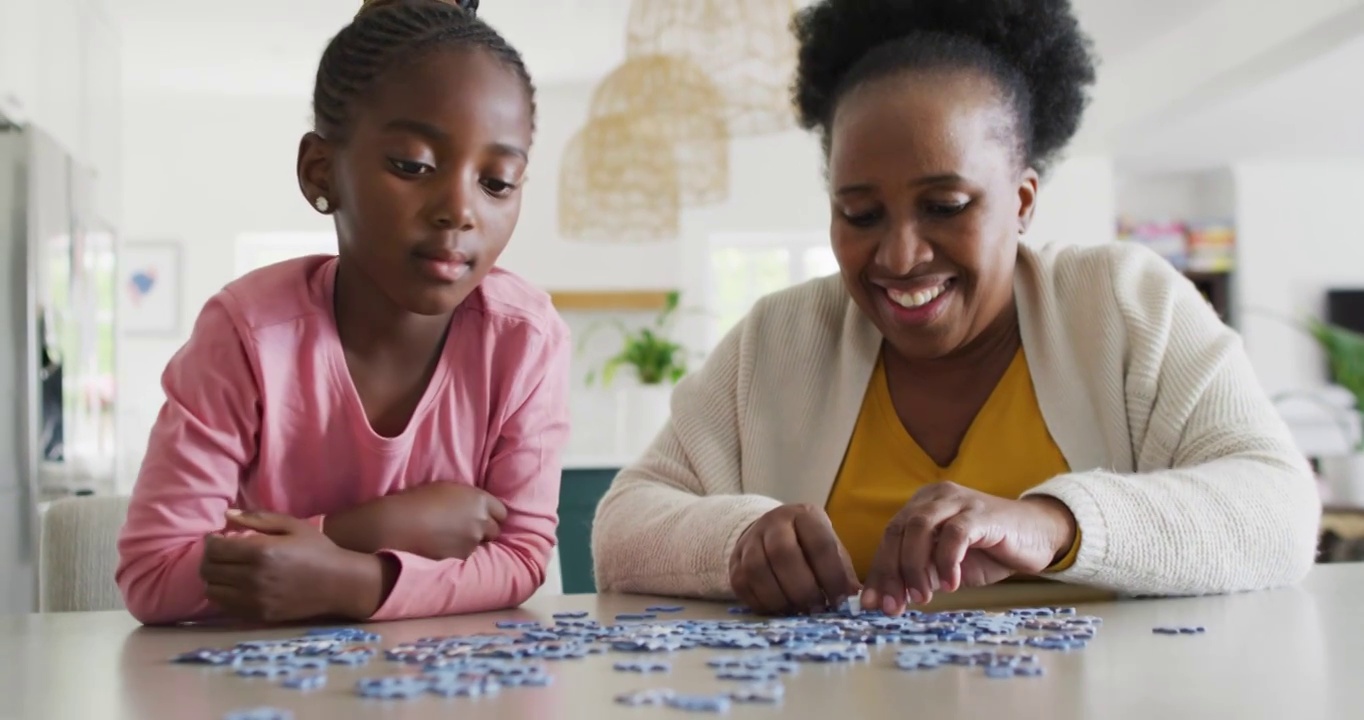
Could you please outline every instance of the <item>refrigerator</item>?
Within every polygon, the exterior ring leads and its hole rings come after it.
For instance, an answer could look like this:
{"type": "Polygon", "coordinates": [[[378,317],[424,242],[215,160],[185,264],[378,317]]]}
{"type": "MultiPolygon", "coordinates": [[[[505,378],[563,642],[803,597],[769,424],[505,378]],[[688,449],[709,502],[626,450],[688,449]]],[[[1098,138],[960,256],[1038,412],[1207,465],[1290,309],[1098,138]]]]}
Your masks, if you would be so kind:
{"type": "Polygon", "coordinates": [[[36,609],[39,523],[42,504],[64,496],[90,494],[113,485],[116,447],[113,436],[113,377],[115,245],[113,232],[91,211],[95,176],[41,129],[8,124],[0,117],[0,404],[0,532],[0,614],[31,612],[36,609]]]}

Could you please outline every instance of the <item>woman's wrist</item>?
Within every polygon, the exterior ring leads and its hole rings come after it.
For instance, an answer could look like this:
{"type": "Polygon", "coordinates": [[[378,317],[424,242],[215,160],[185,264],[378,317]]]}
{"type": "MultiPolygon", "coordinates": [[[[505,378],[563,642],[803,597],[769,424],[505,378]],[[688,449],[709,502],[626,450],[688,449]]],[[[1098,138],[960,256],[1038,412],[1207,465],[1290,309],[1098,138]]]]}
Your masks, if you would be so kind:
{"type": "Polygon", "coordinates": [[[1048,529],[1047,535],[1052,553],[1052,559],[1049,565],[1057,563],[1068,554],[1075,542],[1078,530],[1078,524],[1074,516],[1066,505],[1057,498],[1044,495],[1033,495],[1023,498],[1023,501],[1035,507],[1047,520],[1046,525],[1048,529]]]}

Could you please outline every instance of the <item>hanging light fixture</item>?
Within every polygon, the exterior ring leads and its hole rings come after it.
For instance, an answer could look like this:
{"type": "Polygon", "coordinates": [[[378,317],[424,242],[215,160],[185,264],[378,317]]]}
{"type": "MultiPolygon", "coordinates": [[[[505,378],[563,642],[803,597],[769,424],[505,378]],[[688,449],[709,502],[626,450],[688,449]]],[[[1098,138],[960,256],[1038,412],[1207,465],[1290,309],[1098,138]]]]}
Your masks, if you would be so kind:
{"type": "Polygon", "coordinates": [[[725,100],[724,107],[730,136],[749,136],[783,131],[795,127],[790,88],[794,78],[797,46],[788,26],[796,9],[795,0],[633,0],[627,26],[627,57],[667,55],[688,59],[715,82],[725,100]]]}
{"type": "MultiPolygon", "coordinates": [[[[634,132],[651,143],[672,148],[675,153],[681,204],[685,206],[706,205],[722,201],[727,197],[729,184],[729,143],[723,96],[704,71],[685,58],[665,55],[647,55],[630,58],[604,79],[595,90],[589,112],[591,119],[613,118],[629,124],[634,132]]],[[[588,159],[611,152],[608,148],[596,147],[592,141],[611,143],[615,140],[608,135],[598,133],[588,136],[588,159]]]]}
{"type": "Polygon", "coordinates": [[[638,243],[672,240],[679,235],[680,191],[676,156],[670,144],[660,142],[635,126],[633,118],[624,115],[591,118],[569,141],[561,163],[558,191],[558,212],[560,232],[565,238],[589,242],[618,243],[638,243]]]}

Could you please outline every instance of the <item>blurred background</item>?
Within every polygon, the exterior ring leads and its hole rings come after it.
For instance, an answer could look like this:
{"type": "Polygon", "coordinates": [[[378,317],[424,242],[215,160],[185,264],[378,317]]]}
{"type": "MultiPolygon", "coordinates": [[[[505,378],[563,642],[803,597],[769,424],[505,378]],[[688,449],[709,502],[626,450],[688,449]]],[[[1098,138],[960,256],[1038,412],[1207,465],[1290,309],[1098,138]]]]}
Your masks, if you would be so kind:
{"type": "MultiPolygon", "coordinates": [[[[336,250],[333,229],[301,198],[293,170],[299,136],[310,129],[310,94],[319,56],[328,39],[354,15],[359,0],[240,0],[218,3],[155,0],[0,0],[0,306],[0,395],[8,400],[0,425],[0,577],[17,578],[32,552],[34,513],[47,501],[70,494],[127,494],[163,397],[158,378],[207,298],[240,274],[285,257],[336,250]]],[[[565,532],[584,533],[594,499],[619,466],[637,455],[662,420],[672,380],[697,366],[726,330],[763,294],[834,270],[818,141],[794,127],[786,95],[795,58],[787,27],[793,0],[484,0],[480,15],[522,51],[539,89],[538,129],[520,223],[502,264],[549,292],[582,344],[575,361],[574,434],[564,484],[583,491],[565,504],[565,532]]],[[[1323,477],[1323,489],[1334,508],[1364,504],[1356,395],[1364,309],[1364,0],[1075,0],[1101,59],[1098,84],[1081,133],[1045,184],[1029,243],[1146,242],[1186,273],[1230,325],[1241,333],[1256,369],[1323,477]]],[[[570,577],[585,557],[565,544],[565,589],[588,587],[570,577]]]]}

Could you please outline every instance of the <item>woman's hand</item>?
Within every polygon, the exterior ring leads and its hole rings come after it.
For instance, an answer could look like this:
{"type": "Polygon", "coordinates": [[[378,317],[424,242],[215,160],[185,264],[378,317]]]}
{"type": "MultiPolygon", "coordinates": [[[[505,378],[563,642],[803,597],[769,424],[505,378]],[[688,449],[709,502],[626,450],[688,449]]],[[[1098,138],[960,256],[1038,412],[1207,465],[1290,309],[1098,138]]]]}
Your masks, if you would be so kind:
{"type": "Polygon", "coordinates": [[[227,533],[207,536],[199,573],[207,586],[206,597],[229,615],[253,621],[282,622],[334,616],[363,620],[379,608],[396,580],[396,568],[384,566],[394,561],[341,549],[307,522],[283,514],[228,512],[227,533]]]}
{"type": "Polygon", "coordinates": [[[879,607],[892,616],[904,611],[906,596],[917,605],[931,601],[934,590],[952,592],[963,586],[976,587],[996,583],[1016,573],[1037,574],[1054,563],[1074,542],[1076,526],[1074,517],[1061,501],[1048,497],[1031,497],[1020,500],[1002,499],[948,482],[927,486],[918,491],[890,522],[874,558],[862,599],[863,608],[879,607]]]}
{"type": "Polygon", "coordinates": [[[479,545],[500,537],[500,523],[507,518],[507,508],[497,498],[477,487],[453,482],[432,482],[370,501],[350,510],[328,516],[323,523],[323,530],[337,545],[356,552],[373,553],[386,549],[410,552],[433,560],[466,559],[479,545]]]}
{"type": "Polygon", "coordinates": [[[860,588],[848,554],[836,535],[829,519],[822,509],[809,505],[784,505],[765,514],[745,530],[736,544],[729,563],[731,585],[739,600],[756,612],[767,614],[811,612],[835,605],[856,593],[860,588]]]}

